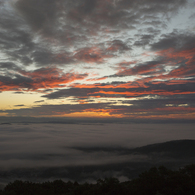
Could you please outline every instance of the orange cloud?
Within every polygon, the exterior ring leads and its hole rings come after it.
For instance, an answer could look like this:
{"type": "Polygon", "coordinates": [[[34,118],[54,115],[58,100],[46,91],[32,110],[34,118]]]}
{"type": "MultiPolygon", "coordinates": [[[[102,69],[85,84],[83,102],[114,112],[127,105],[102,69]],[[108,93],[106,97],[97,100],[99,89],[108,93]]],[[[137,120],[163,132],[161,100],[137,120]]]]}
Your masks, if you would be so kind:
{"type": "Polygon", "coordinates": [[[194,58],[195,52],[195,48],[181,51],[177,51],[172,48],[170,48],[168,49],[156,52],[156,54],[162,56],[166,56],[168,58],[174,59],[183,58],[187,60],[187,64],[192,61],[195,61],[194,58]]]}
{"type": "Polygon", "coordinates": [[[178,65],[176,64],[182,63],[186,65],[184,67],[184,65],[174,69],[167,75],[164,76],[164,78],[175,78],[180,77],[193,76],[195,73],[195,69],[194,65],[195,61],[194,55],[195,57],[195,49],[190,49],[182,51],[177,51],[171,48],[170,49],[164,50],[155,53],[157,54],[157,55],[166,57],[167,61],[173,64],[174,65],[178,65]]]}
{"type": "Polygon", "coordinates": [[[16,90],[16,91],[21,90],[29,90],[34,91],[38,89],[43,89],[52,88],[59,87],[57,88],[65,87],[67,83],[70,83],[76,80],[81,80],[87,77],[89,75],[87,74],[81,74],[70,72],[72,73],[63,73],[62,69],[54,68],[42,68],[37,70],[28,72],[26,71],[19,71],[20,75],[13,79],[11,78],[8,79],[3,82],[1,80],[0,85],[1,83],[0,88],[1,91],[5,91],[16,90]]]}
{"type": "Polygon", "coordinates": [[[116,97],[117,95],[121,96],[130,97],[135,97],[143,95],[163,95],[167,96],[168,95],[185,94],[191,94],[195,93],[195,90],[194,92],[188,91],[183,92],[178,90],[172,91],[158,90],[142,91],[133,91],[131,92],[127,91],[121,92],[111,91],[107,91],[99,90],[101,91],[90,93],[87,94],[90,96],[92,96],[94,94],[103,94],[114,95],[111,97],[116,97]]]}
{"type": "Polygon", "coordinates": [[[87,81],[99,81],[107,79],[109,77],[104,77],[100,78],[96,78],[92,79],[87,79],[87,81]]]}
{"type": "Polygon", "coordinates": [[[134,61],[126,62],[125,61],[118,64],[118,70],[115,76],[128,76],[135,75],[150,74],[154,74],[159,71],[161,70],[162,73],[162,68],[160,63],[157,61],[152,61],[147,63],[134,66],[129,68],[128,65],[136,64],[137,62],[138,61],[134,61]]]}
{"type": "Polygon", "coordinates": [[[132,85],[135,83],[133,82],[128,82],[126,83],[110,84],[99,84],[101,83],[97,84],[76,84],[70,85],[71,87],[78,88],[87,88],[91,89],[89,88],[93,89],[91,88],[107,89],[122,88],[136,88],[137,86],[132,85]]]}

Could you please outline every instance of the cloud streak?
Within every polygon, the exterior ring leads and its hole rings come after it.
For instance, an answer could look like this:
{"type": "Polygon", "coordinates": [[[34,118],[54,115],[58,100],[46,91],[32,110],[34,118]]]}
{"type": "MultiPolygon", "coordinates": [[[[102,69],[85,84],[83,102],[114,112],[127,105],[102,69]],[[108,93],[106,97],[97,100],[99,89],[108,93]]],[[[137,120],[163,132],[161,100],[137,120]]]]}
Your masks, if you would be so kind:
{"type": "Polygon", "coordinates": [[[49,67],[45,68],[41,68],[34,71],[29,71],[19,70],[18,72],[14,73],[10,73],[10,75],[8,76],[2,76],[0,77],[0,81],[1,85],[0,90],[5,91],[10,91],[8,90],[16,91],[18,87],[19,89],[20,90],[31,90],[44,89],[67,86],[65,84],[70,83],[75,80],[81,80],[88,76],[87,75],[87,74],[67,73],[63,73],[63,71],[64,70],[53,67],[49,67]]]}

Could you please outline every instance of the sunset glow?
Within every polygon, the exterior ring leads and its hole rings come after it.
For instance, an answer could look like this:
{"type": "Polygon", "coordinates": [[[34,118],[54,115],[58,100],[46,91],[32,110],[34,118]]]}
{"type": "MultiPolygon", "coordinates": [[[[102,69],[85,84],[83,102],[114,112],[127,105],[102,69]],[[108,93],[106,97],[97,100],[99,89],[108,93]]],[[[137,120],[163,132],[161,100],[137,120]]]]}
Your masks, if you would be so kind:
{"type": "Polygon", "coordinates": [[[0,98],[1,102],[0,109],[0,116],[39,117],[78,117],[144,119],[195,119],[195,4],[193,0],[173,0],[167,1],[159,0],[157,4],[155,0],[134,1],[122,0],[118,1],[112,0],[107,1],[103,0],[80,0],[76,1],[66,0],[53,1],[41,0],[0,0],[0,98]]]}

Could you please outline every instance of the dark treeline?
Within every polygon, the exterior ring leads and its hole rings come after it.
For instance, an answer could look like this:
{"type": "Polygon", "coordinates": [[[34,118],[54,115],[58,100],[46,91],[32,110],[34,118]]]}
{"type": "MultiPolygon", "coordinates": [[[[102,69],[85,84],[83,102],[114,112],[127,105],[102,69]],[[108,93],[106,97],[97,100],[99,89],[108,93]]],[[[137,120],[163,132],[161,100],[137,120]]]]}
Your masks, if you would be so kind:
{"type": "Polygon", "coordinates": [[[0,195],[146,195],[144,194],[151,195],[195,195],[195,164],[183,167],[179,170],[175,171],[168,169],[162,166],[158,168],[154,167],[147,171],[146,171],[139,175],[139,177],[130,181],[123,182],[119,182],[118,179],[114,178],[98,179],[96,184],[83,183],[85,184],[80,184],[76,182],[64,182],[61,180],[57,180],[50,182],[38,183],[34,183],[26,181],[21,181],[17,180],[13,182],[8,184],[2,191],[1,189],[0,195]]]}

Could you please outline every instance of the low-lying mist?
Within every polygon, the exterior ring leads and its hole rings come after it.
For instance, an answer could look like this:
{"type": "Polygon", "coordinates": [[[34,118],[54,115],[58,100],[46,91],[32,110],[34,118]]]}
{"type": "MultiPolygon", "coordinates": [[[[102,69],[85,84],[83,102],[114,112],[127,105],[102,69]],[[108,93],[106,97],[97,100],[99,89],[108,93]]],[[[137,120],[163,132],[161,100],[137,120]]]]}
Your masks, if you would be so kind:
{"type": "MultiPolygon", "coordinates": [[[[186,159],[180,159],[179,155],[177,159],[170,158],[170,156],[166,156],[165,151],[157,151],[155,155],[153,153],[136,150],[136,148],[150,144],[159,143],[176,140],[195,139],[194,129],[193,124],[13,124],[9,125],[3,124],[0,127],[0,165],[1,181],[6,180],[22,178],[37,180],[42,179],[54,179],[59,178],[81,180],[92,180],[100,177],[113,176],[123,179],[131,177],[130,174],[134,175],[138,170],[151,165],[152,163],[158,165],[165,163],[181,162],[187,163],[186,159]]],[[[177,142],[177,147],[179,146],[177,142]]]]}

